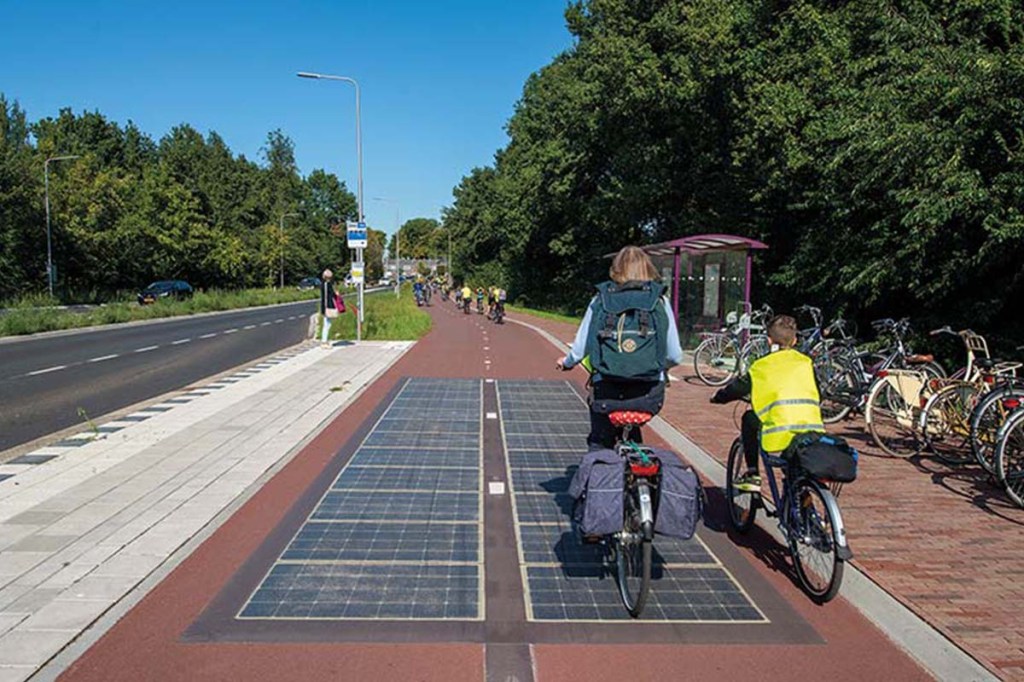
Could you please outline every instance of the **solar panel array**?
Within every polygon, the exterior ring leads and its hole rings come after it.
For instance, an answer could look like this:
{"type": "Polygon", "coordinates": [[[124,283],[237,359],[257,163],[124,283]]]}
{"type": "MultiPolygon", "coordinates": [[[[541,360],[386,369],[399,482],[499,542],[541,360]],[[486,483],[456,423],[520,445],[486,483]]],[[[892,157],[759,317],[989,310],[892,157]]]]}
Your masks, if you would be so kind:
{"type": "MultiPolygon", "coordinates": [[[[567,382],[500,380],[497,385],[524,587],[528,619],[536,621],[614,621],[630,619],[620,600],[614,577],[605,566],[603,547],[579,542],[570,522],[573,501],[566,491],[586,448],[586,437],[589,430],[589,410],[567,382]]],[[[656,536],[652,591],[643,615],[643,620],[701,622],[765,622],[764,616],[698,536],[687,542],[656,536]]]]}
{"type": "Polygon", "coordinates": [[[482,467],[482,386],[479,380],[410,378],[301,526],[237,617],[244,619],[327,619],[478,620],[483,618],[482,467]]]}

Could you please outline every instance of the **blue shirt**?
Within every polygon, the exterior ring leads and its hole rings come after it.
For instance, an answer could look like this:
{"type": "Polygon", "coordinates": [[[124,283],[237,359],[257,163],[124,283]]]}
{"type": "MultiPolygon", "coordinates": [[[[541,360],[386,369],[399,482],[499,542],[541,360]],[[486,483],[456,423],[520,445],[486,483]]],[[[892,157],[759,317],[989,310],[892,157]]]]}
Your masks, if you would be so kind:
{"type": "MultiPolygon", "coordinates": [[[[569,352],[563,362],[565,367],[572,367],[581,362],[586,353],[586,348],[592,316],[593,305],[596,297],[591,302],[579,327],[575,338],[569,352]]],[[[676,322],[674,314],[667,299],[663,297],[662,301],[669,323],[668,335],[666,341],[667,366],[671,367],[681,363],[683,355],[676,322]]],[[[596,372],[591,379],[598,382],[601,377],[596,372]]],[[[664,372],[662,372],[661,380],[665,379],[664,372]]]]}

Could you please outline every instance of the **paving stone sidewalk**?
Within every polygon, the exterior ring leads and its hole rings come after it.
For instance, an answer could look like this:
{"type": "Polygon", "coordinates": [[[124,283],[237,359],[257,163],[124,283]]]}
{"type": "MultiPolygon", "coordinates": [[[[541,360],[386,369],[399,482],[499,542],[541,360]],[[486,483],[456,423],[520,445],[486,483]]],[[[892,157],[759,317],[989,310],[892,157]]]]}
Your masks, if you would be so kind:
{"type": "Polygon", "coordinates": [[[82,633],[244,494],[268,471],[284,460],[408,349],[406,342],[366,342],[329,349],[307,346],[188,391],[98,428],[99,438],[46,451],[57,456],[35,465],[4,465],[10,477],[0,481],[0,682],[25,679],[82,633]]]}
{"type": "MultiPolygon", "coordinates": [[[[862,455],[858,481],[844,489],[840,498],[854,556],[854,562],[869,578],[993,672],[1006,680],[1024,680],[1024,617],[1020,616],[1024,595],[1024,511],[1011,504],[974,466],[955,470],[928,458],[897,459],[888,457],[872,445],[860,418],[845,422],[833,430],[853,441],[862,455]]],[[[739,408],[712,405],[707,402],[714,390],[698,382],[690,364],[672,370],[675,378],[661,416],[724,465],[731,442],[738,435],[739,408]]],[[[509,316],[540,328],[567,344],[577,331],[572,324],[513,313],[509,316]]]]}

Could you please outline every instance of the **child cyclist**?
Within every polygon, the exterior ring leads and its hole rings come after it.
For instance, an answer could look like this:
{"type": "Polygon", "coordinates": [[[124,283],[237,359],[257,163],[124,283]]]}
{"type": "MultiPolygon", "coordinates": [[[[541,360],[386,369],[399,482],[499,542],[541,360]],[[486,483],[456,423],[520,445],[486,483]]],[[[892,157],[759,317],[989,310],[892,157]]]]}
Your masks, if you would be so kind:
{"type": "Polygon", "coordinates": [[[567,370],[582,362],[593,370],[589,397],[591,428],[587,441],[589,450],[613,448],[617,433],[607,414],[619,410],[633,410],[656,414],[663,404],[667,368],[681,363],[682,354],[676,322],[657,271],[645,252],[635,246],[626,246],[614,258],[609,272],[610,280],[597,286],[598,292],[589,305],[568,355],[557,363],[558,369],[567,370]]]}
{"type": "Polygon", "coordinates": [[[772,352],[754,362],[747,374],[734,380],[711,397],[711,403],[723,404],[751,396],[751,409],[744,413],[741,423],[741,435],[746,465],[746,473],[734,482],[736,489],[748,492],[759,492],[761,487],[758,464],[761,449],[775,454],[786,449],[798,433],[824,432],[820,409],[820,398],[811,359],[794,348],[797,338],[797,324],[793,317],[779,314],[767,324],[767,333],[772,344],[772,352]]]}

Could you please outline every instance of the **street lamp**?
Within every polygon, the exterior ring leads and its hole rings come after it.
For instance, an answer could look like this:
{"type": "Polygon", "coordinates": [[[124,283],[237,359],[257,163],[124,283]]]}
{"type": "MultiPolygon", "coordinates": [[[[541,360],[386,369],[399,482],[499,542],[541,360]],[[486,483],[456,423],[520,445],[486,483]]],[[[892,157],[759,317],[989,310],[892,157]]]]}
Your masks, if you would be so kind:
{"type": "MultiPolygon", "coordinates": [[[[359,223],[364,223],[363,179],[362,143],[361,138],[360,89],[358,82],[351,77],[305,72],[298,72],[298,76],[302,78],[339,81],[350,83],[355,87],[355,114],[358,173],[357,189],[358,219],[359,223]]],[[[358,288],[357,341],[361,341],[361,334],[364,312],[364,284],[360,281],[358,288]]],[[[357,248],[357,260],[363,263],[363,248],[357,248]]]]}
{"type": "Polygon", "coordinates": [[[398,202],[392,199],[381,197],[374,197],[373,200],[381,202],[390,203],[395,206],[396,214],[395,242],[396,246],[396,298],[400,296],[401,278],[400,241],[400,208],[398,202]]]}
{"type": "Polygon", "coordinates": [[[280,289],[284,290],[284,250],[285,246],[284,241],[284,219],[287,217],[296,217],[300,215],[300,213],[290,212],[281,214],[279,221],[279,232],[281,245],[280,258],[280,289]]]}
{"type": "Polygon", "coordinates": [[[49,294],[52,299],[54,295],[53,289],[54,283],[52,257],[51,225],[48,186],[48,166],[51,161],[60,161],[80,158],[80,155],[61,155],[47,158],[44,163],[45,211],[46,217],[47,245],[47,273],[49,294]]]}

